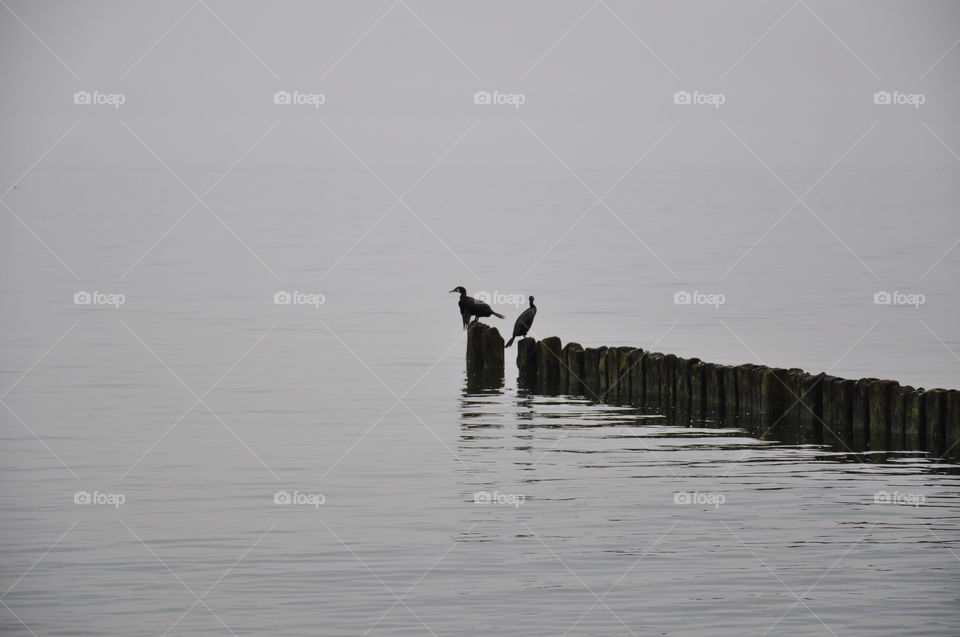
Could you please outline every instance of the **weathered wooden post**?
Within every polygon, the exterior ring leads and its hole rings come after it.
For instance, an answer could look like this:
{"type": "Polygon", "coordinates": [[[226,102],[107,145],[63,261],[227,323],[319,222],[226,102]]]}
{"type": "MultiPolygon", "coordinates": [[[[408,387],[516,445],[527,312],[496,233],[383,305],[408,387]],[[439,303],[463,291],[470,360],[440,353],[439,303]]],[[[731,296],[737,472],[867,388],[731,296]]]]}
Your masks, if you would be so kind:
{"type": "Polygon", "coordinates": [[[547,395],[556,395],[560,393],[560,376],[562,344],[560,338],[553,336],[539,341],[536,355],[537,373],[537,387],[539,393],[547,395]]]}
{"type": "Polygon", "coordinates": [[[925,448],[926,444],[925,392],[921,389],[908,392],[905,397],[905,449],[917,451],[925,448]]]}
{"type": "Polygon", "coordinates": [[[629,379],[630,387],[631,404],[635,406],[642,407],[645,400],[643,370],[643,362],[646,356],[646,352],[641,349],[635,349],[628,355],[628,363],[630,367],[629,379]]]}
{"type": "Polygon", "coordinates": [[[870,388],[877,379],[873,378],[866,378],[855,381],[853,396],[852,425],[852,446],[855,451],[868,449],[869,441],[869,420],[870,416],[869,403],[870,388]]]}
{"type": "Polygon", "coordinates": [[[723,366],[710,363],[705,364],[706,385],[705,406],[705,417],[715,420],[721,420],[723,413],[724,389],[723,385],[724,375],[723,366]]]}
{"type": "Polygon", "coordinates": [[[945,449],[943,455],[948,458],[955,458],[960,457],[960,390],[950,390],[946,392],[945,401],[945,437],[944,441],[945,449]]]}
{"type": "Polygon", "coordinates": [[[562,358],[564,362],[564,367],[561,371],[561,386],[564,387],[564,379],[566,380],[564,392],[570,395],[579,395],[583,393],[582,381],[584,374],[583,367],[584,369],[583,347],[578,343],[573,342],[565,345],[562,351],[562,358]]]}
{"type": "Polygon", "coordinates": [[[594,348],[588,348],[583,351],[584,365],[584,374],[583,376],[585,388],[585,395],[592,400],[599,402],[601,400],[600,387],[600,360],[603,353],[607,348],[606,347],[594,348]]]}
{"type": "Polygon", "coordinates": [[[878,380],[869,387],[869,413],[870,431],[869,438],[871,450],[891,450],[891,414],[894,391],[900,386],[898,382],[887,380],[878,380]]]}
{"type": "Polygon", "coordinates": [[[896,386],[893,391],[890,406],[890,435],[889,446],[891,450],[906,450],[907,395],[914,389],[909,386],[896,386]]]}
{"type": "Polygon", "coordinates": [[[496,328],[479,322],[471,325],[468,329],[468,339],[466,353],[467,374],[474,381],[486,387],[497,387],[502,386],[504,377],[504,340],[496,328]]]}
{"type": "Polygon", "coordinates": [[[675,406],[678,411],[683,414],[690,414],[691,392],[691,366],[700,360],[696,358],[690,359],[680,357],[677,361],[676,368],[675,401],[675,406]]]}
{"type": "Polygon", "coordinates": [[[665,354],[662,359],[661,372],[661,401],[664,411],[676,407],[677,399],[676,393],[678,357],[673,354],[665,354]]]}
{"type": "Polygon", "coordinates": [[[799,388],[800,392],[798,396],[800,410],[798,423],[801,443],[812,444],[822,444],[823,436],[822,428],[823,418],[823,381],[826,376],[823,372],[815,375],[804,373],[800,378],[799,388]]]}
{"type": "Polygon", "coordinates": [[[705,408],[706,382],[706,364],[698,359],[689,366],[690,400],[689,407],[691,416],[698,419],[704,418],[705,408]]]}
{"type": "Polygon", "coordinates": [[[727,426],[735,426],[739,419],[738,391],[737,380],[737,368],[734,366],[723,366],[723,383],[724,401],[723,418],[727,426]]]}
{"type": "Polygon", "coordinates": [[[658,352],[653,352],[648,355],[644,361],[645,392],[646,406],[657,411],[662,411],[661,381],[663,354],[658,352]]]}
{"type": "Polygon", "coordinates": [[[786,420],[788,420],[794,400],[790,392],[788,380],[789,371],[781,368],[763,368],[759,389],[761,396],[760,422],[765,431],[775,430],[778,438],[786,420]]]}
{"type": "Polygon", "coordinates": [[[926,426],[926,448],[931,454],[940,455],[945,451],[945,408],[944,400],[946,392],[942,389],[931,389],[924,393],[924,406],[926,426]]]}
{"type": "Polygon", "coordinates": [[[536,340],[530,337],[524,337],[517,344],[518,385],[523,388],[530,390],[534,390],[537,385],[537,364],[536,355],[538,347],[536,340]]]}
{"type": "Polygon", "coordinates": [[[636,349],[628,346],[623,346],[619,348],[619,367],[617,373],[618,404],[627,405],[631,403],[631,386],[630,381],[631,361],[631,356],[636,349]]]}

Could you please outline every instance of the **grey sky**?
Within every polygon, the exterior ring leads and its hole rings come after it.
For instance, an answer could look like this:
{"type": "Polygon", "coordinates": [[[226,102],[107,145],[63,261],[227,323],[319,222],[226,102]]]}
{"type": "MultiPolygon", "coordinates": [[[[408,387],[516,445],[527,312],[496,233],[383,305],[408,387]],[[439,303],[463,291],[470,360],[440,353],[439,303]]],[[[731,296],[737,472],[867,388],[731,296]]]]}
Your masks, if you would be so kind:
{"type": "Polygon", "coordinates": [[[641,169],[764,169],[743,143],[774,169],[827,169],[875,120],[878,124],[837,169],[892,168],[956,170],[960,135],[956,114],[960,51],[960,5],[949,2],[815,2],[638,4],[625,2],[331,2],[238,4],[209,0],[202,3],[11,2],[0,10],[1,72],[8,81],[0,112],[4,142],[2,167],[10,182],[77,119],[80,123],[43,164],[49,168],[75,165],[158,168],[156,160],[133,138],[121,119],[172,166],[222,169],[277,120],[269,140],[243,161],[245,166],[360,167],[319,121],[326,121],[358,155],[376,169],[423,170],[476,120],[478,124],[443,164],[444,169],[488,167],[556,168],[561,166],[520,122],[524,122],[574,170],[625,170],[676,121],[677,125],[637,167],[641,169]],[[121,108],[74,105],[71,95],[80,90],[125,94],[121,108]],[[325,95],[321,107],[274,105],[273,92],[284,89],[325,95]],[[480,89],[525,95],[522,107],[475,105],[471,96],[480,89]],[[672,94],[680,90],[724,94],[722,107],[675,105],[672,94]],[[873,104],[873,93],[882,90],[925,95],[921,107],[873,104]]]}

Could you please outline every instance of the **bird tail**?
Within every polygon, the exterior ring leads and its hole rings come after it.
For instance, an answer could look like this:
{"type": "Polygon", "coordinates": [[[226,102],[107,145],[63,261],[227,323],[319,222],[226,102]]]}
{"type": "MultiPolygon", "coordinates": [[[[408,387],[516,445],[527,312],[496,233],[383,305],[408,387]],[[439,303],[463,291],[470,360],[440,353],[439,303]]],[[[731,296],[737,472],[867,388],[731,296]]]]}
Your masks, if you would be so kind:
{"type": "Polygon", "coordinates": [[[505,316],[501,314],[494,312],[493,311],[493,315],[501,319],[505,318],[505,316]]]}
{"type": "Polygon", "coordinates": [[[505,348],[509,348],[513,343],[514,342],[515,336],[512,336],[507,343],[506,342],[505,348]]]}

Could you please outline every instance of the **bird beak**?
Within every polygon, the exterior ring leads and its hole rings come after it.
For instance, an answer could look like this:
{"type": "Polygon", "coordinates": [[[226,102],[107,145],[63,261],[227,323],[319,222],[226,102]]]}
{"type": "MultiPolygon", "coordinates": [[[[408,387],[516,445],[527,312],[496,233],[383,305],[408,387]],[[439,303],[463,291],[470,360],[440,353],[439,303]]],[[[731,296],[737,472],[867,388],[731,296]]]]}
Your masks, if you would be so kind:
{"type": "Polygon", "coordinates": [[[457,292],[457,289],[453,289],[448,292],[450,293],[457,292]]]}

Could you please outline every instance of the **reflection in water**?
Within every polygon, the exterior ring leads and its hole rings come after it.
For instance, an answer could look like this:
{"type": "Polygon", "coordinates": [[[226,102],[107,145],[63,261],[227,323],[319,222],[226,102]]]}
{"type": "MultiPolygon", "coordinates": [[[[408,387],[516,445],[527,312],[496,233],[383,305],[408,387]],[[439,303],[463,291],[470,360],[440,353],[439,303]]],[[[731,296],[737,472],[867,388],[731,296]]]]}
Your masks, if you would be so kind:
{"type": "Polygon", "coordinates": [[[471,588],[471,599],[487,600],[486,611],[511,617],[511,630],[528,634],[560,634],[577,621],[575,634],[766,634],[776,621],[774,634],[811,635],[830,633],[858,636],[881,634],[918,635],[957,634],[960,573],[955,560],[960,547],[960,466],[935,462],[923,453],[851,454],[816,445],[793,445],[758,439],[742,429],[670,415],[646,414],[635,408],[601,405],[579,397],[537,395],[507,387],[477,391],[466,383],[460,399],[458,488],[466,500],[458,530],[451,534],[471,588]],[[552,608],[549,625],[528,610],[538,605],[552,608]],[[591,605],[591,591],[604,592],[606,608],[591,605]],[[718,628],[714,620],[736,609],[731,625],[718,628]],[[586,589],[582,605],[567,605],[586,589]]]}

